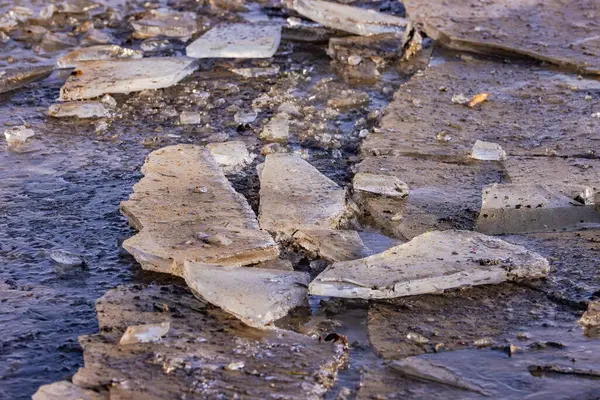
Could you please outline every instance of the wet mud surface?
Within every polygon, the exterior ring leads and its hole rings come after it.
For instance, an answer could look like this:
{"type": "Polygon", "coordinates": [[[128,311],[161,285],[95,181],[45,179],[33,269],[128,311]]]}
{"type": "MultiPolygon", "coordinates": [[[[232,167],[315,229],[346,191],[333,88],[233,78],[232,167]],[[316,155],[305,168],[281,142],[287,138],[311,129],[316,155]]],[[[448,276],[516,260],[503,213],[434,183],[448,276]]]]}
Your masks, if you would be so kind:
{"type": "MultiPolygon", "coordinates": [[[[552,365],[567,368],[598,369],[598,338],[585,336],[576,321],[582,313],[575,308],[558,304],[542,293],[512,284],[501,284],[494,286],[483,286],[448,292],[443,295],[427,295],[381,302],[370,306],[368,328],[370,342],[378,353],[387,360],[429,353],[423,358],[445,367],[483,388],[495,398],[522,398],[527,395],[542,398],[546,396],[561,398],[593,398],[598,395],[597,377],[533,373],[534,367],[552,365]]],[[[435,383],[419,384],[410,379],[399,377],[388,368],[364,389],[364,398],[369,398],[368,393],[388,393],[387,398],[430,398],[437,390],[449,390],[448,394],[465,398],[484,398],[489,397],[435,383]]]]}
{"type": "MultiPolygon", "coordinates": [[[[43,384],[66,379],[118,398],[168,398],[185,391],[193,398],[220,397],[345,398],[373,399],[458,397],[479,399],[483,396],[439,384],[401,377],[386,365],[392,359],[413,355],[430,359],[479,384],[498,398],[599,398],[598,378],[569,374],[546,373],[534,377],[527,367],[557,365],[598,370],[598,337],[586,334],[576,323],[590,300],[599,297],[599,230],[500,236],[548,258],[552,268],[548,278],[527,287],[505,284],[378,302],[310,298],[310,306],[298,309],[276,325],[307,335],[284,338],[246,328],[225,313],[192,297],[180,279],[146,271],[120,249],[120,243],[135,233],[118,209],[142,176],[138,170],[151,150],[179,143],[205,144],[240,139],[257,158],[240,173],[227,175],[236,190],[243,194],[256,213],[259,205],[257,165],[264,160],[259,135],[268,121],[284,107],[298,110],[290,116],[290,140],[280,148],[301,156],[342,187],[349,187],[353,173],[382,171],[405,180],[414,191],[407,201],[370,197],[357,200],[363,212],[363,240],[374,253],[431,229],[473,229],[481,203],[482,186],[507,181],[502,163],[466,159],[475,139],[497,141],[512,155],[576,155],[581,162],[598,157],[597,119],[598,82],[545,68],[533,62],[493,59],[436,49],[431,63],[432,44],[407,63],[390,63],[373,82],[356,82],[359,73],[330,59],[326,42],[292,41],[307,34],[284,29],[283,41],[272,60],[201,60],[198,70],[171,88],[114,95],[118,105],[114,118],[87,120],[46,118],[69,71],[54,72],[48,79],[0,95],[0,126],[30,125],[36,134],[27,145],[15,152],[0,141],[0,295],[0,398],[27,399],[43,384]],[[120,352],[115,344],[127,324],[161,322],[166,313],[176,323],[171,342],[161,343],[166,359],[149,346],[137,345],[131,352],[120,352]],[[215,354],[197,354],[191,359],[189,323],[200,314],[202,319],[190,323],[214,345],[215,354]],[[82,255],[86,267],[64,268],[53,263],[49,253],[56,248],[82,255]],[[472,109],[450,101],[454,94],[473,95],[486,90],[492,94],[485,107],[472,109]],[[336,353],[336,347],[316,340],[332,331],[348,337],[348,357],[336,353]],[[242,371],[223,369],[237,358],[219,353],[225,340],[237,343],[235,350],[247,363],[242,371]],[[276,75],[247,79],[231,71],[235,68],[265,68],[278,66],[276,75]],[[336,107],[354,91],[366,94],[369,102],[348,107],[336,107]],[[135,285],[109,292],[123,297],[95,308],[96,300],[123,283],[135,285]],[[179,119],[182,111],[199,112],[202,124],[181,125],[179,119]],[[256,120],[241,125],[234,116],[253,107],[258,110],[256,120]],[[141,384],[126,384],[131,378],[156,382],[157,390],[149,394],[141,384]],[[258,353],[276,362],[253,365],[258,353]],[[117,373],[117,385],[106,378],[117,373]],[[510,358],[511,343],[519,348],[510,358]],[[485,338],[482,349],[474,343],[485,338]]],[[[20,68],[52,63],[65,50],[42,46],[35,30],[20,29],[2,46],[1,68],[20,68]]],[[[201,24],[252,18],[289,16],[278,8],[252,6],[245,12],[213,11],[209,4],[181,1],[178,10],[202,10],[201,24]]],[[[118,43],[139,50],[143,40],[130,38],[131,30],[109,9],[90,13],[118,43]]],[[[299,270],[315,275],[329,263],[290,248],[281,254],[299,270]]],[[[398,1],[356,2],[352,4],[402,16],[404,9],[398,1]]],[[[176,39],[162,39],[153,56],[184,55],[184,44],[176,39]]],[[[88,19],[89,15],[59,15],[54,30],[68,32],[88,19]]],[[[109,4],[123,16],[143,11],[143,3],[109,4]]],[[[41,4],[24,4],[39,12],[41,4]]]]}
{"type": "Polygon", "coordinates": [[[535,286],[554,297],[559,302],[563,300],[577,308],[585,307],[585,303],[589,300],[598,297],[598,284],[600,277],[600,265],[598,261],[600,254],[600,233],[596,229],[591,231],[531,234],[522,236],[512,235],[503,237],[509,242],[533,248],[549,260],[551,267],[551,273],[546,281],[536,282],[535,286]]]}

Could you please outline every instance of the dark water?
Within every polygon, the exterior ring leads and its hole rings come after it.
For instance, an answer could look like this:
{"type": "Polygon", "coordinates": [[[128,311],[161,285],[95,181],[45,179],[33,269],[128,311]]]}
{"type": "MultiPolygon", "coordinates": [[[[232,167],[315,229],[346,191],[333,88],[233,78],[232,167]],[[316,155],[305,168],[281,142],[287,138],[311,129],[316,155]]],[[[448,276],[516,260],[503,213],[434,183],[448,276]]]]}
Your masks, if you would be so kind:
{"type": "MultiPolygon", "coordinates": [[[[120,256],[117,240],[132,233],[126,221],[118,212],[119,202],[127,197],[132,185],[139,177],[138,168],[143,160],[145,150],[135,143],[99,141],[92,136],[78,134],[77,127],[63,133],[51,132],[32,118],[32,124],[38,136],[33,140],[32,146],[39,146],[40,151],[17,153],[6,151],[4,140],[0,146],[0,173],[2,177],[0,188],[0,327],[0,398],[27,398],[42,384],[72,375],[83,362],[77,341],[79,335],[96,331],[97,327],[93,306],[96,299],[109,289],[131,279],[138,267],[132,259],[120,256]],[[58,270],[50,258],[50,250],[59,248],[83,255],[87,263],[86,269],[76,268],[71,271],[58,270]]],[[[14,121],[16,115],[27,118],[19,107],[8,107],[3,100],[1,122],[14,121]]],[[[17,95],[37,97],[40,90],[33,89],[17,95]]]]}

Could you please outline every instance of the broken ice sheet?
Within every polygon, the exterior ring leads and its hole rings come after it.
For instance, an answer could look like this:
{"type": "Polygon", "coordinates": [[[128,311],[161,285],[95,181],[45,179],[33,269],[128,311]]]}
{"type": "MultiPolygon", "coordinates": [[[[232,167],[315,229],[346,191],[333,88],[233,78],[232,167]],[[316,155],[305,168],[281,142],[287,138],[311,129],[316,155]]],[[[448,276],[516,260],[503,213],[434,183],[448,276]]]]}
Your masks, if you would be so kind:
{"type": "Polygon", "coordinates": [[[3,71],[5,73],[0,73],[0,93],[4,93],[19,88],[37,80],[41,80],[49,76],[55,68],[52,66],[40,66],[42,67],[20,68],[19,70],[3,71]]]}
{"type": "Polygon", "coordinates": [[[114,45],[99,45],[95,46],[87,47],[81,49],[75,50],[61,57],[57,61],[58,68],[75,68],[79,62],[83,61],[100,60],[123,59],[124,58],[139,59],[143,57],[143,53],[138,50],[129,49],[114,45]]]}
{"type": "Polygon", "coordinates": [[[161,39],[155,38],[157,39],[148,39],[143,41],[140,45],[141,50],[148,53],[154,52],[158,52],[169,49],[173,48],[173,43],[170,41],[165,39],[161,39]]]}
{"type": "Polygon", "coordinates": [[[586,328],[594,328],[600,326],[600,300],[595,300],[589,302],[587,310],[584,313],[579,321],[579,324],[586,328]]]}
{"type": "Polygon", "coordinates": [[[164,322],[159,324],[146,324],[129,326],[119,341],[119,345],[126,345],[142,343],[148,343],[155,342],[166,335],[170,329],[170,322],[164,322]]]}
{"type": "Polygon", "coordinates": [[[0,17],[0,30],[5,31],[9,31],[17,27],[21,23],[25,23],[31,18],[33,14],[32,10],[26,7],[16,6],[3,13],[0,17]]]}
{"type": "Polygon", "coordinates": [[[352,90],[344,90],[338,95],[328,100],[327,104],[328,106],[338,110],[346,110],[358,108],[368,105],[370,99],[368,93],[360,91],[352,90]]]}
{"type": "Polygon", "coordinates": [[[81,41],[81,44],[85,46],[102,45],[106,45],[117,40],[107,32],[101,30],[95,29],[91,29],[86,32],[81,41]]]}
{"type": "Polygon", "coordinates": [[[369,306],[368,321],[368,332],[371,344],[377,353],[386,359],[400,359],[407,356],[417,355],[441,348],[445,351],[452,351],[469,348],[473,349],[506,343],[518,337],[524,337],[522,333],[537,329],[549,319],[563,328],[572,329],[575,317],[573,313],[549,299],[545,293],[512,283],[478,286],[447,291],[440,293],[397,298],[381,302],[371,302],[369,306]],[[409,339],[409,335],[418,333],[425,338],[419,342],[409,339]],[[419,321],[418,325],[413,324],[415,320],[419,321]]]}
{"type": "Polygon", "coordinates": [[[53,261],[60,265],[68,267],[83,266],[85,263],[84,259],[80,256],[76,254],[63,250],[59,249],[51,250],[50,256],[53,261]]]}
{"type": "Polygon", "coordinates": [[[320,24],[312,22],[308,22],[299,18],[294,17],[290,17],[286,19],[287,24],[282,26],[282,39],[287,40],[305,42],[326,42],[330,37],[335,35],[335,31],[324,27],[320,24]]]}
{"type": "Polygon", "coordinates": [[[32,396],[32,400],[108,400],[108,395],[101,394],[90,390],[86,390],[77,386],[70,382],[66,381],[61,381],[41,386],[36,393],[32,396]]]}
{"type": "MultiPolygon", "coordinates": [[[[481,192],[487,184],[499,182],[503,168],[496,163],[482,162],[467,159],[396,156],[381,155],[364,157],[363,161],[358,165],[357,174],[364,173],[394,177],[396,182],[410,183],[410,193],[405,197],[395,197],[376,195],[360,190],[354,192],[354,198],[364,211],[369,222],[398,238],[410,239],[430,230],[457,229],[473,229],[477,216],[475,212],[481,208],[481,192]]],[[[382,191],[380,186],[372,190],[382,191]]]]}
{"type": "Polygon", "coordinates": [[[355,298],[390,298],[435,292],[458,287],[497,283],[545,276],[549,266],[548,261],[538,254],[496,238],[469,231],[450,230],[429,232],[416,237],[409,242],[392,248],[379,254],[358,260],[335,263],[318,276],[309,286],[309,292],[314,295],[355,298]]]}
{"type": "Polygon", "coordinates": [[[259,220],[261,228],[277,234],[285,236],[291,235],[299,229],[309,229],[326,230],[338,228],[354,216],[356,206],[346,198],[346,191],[321,173],[313,166],[298,156],[291,154],[270,154],[265,157],[265,161],[259,173],[260,185],[260,197],[259,220]]]}
{"type": "Polygon", "coordinates": [[[298,230],[292,237],[294,243],[309,252],[314,258],[319,257],[332,262],[352,260],[362,258],[371,254],[369,248],[365,246],[361,237],[356,231],[344,230],[298,230]]]}
{"type": "Polygon", "coordinates": [[[409,20],[371,10],[335,3],[317,0],[284,0],[283,3],[286,7],[290,8],[302,15],[325,26],[354,34],[366,36],[389,32],[396,32],[404,34],[406,36],[411,29],[411,24],[409,20]]]}
{"type": "Polygon", "coordinates": [[[155,58],[111,60],[107,61],[89,61],[77,63],[77,68],[60,90],[60,101],[87,99],[97,97],[107,93],[127,93],[149,89],[165,88],[174,85],[196,69],[196,61],[188,58],[164,58],[159,57],[155,58]]]}
{"type": "Polygon", "coordinates": [[[54,14],[57,10],[55,5],[54,4],[50,4],[40,9],[39,14],[39,18],[42,20],[49,20],[54,14]]]}
{"type": "Polygon", "coordinates": [[[209,151],[203,147],[191,145],[177,145],[156,150],[148,156],[142,170],[144,177],[134,187],[134,192],[127,201],[121,202],[121,210],[129,219],[131,224],[141,232],[123,242],[123,248],[135,257],[145,269],[182,276],[184,261],[196,261],[208,264],[239,266],[275,259],[278,255],[278,248],[269,233],[259,229],[256,216],[243,196],[235,191],[209,151]]]}
{"type": "Polygon", "coordinates": [[[536,184],[494,184],[484,188],[482,205],[475,229],[479,232],[494,235],[512,233],[547,232],[570,230],[586,228],[586,224],[594,224],[600,227],[600,214],[594,209],[594,205],[585,205],[570,199],[562,194],[550,191],[542,185],[536,184]]]}
{"type": "Polygon", "coordinates": [[[35,47],[36,53],[41,54],[52,53],[56,51],[69,48],[74,47],[78,45],[78,41],[76,37],[70,36],[64,33],[57,32],[55,33],[51,32],[47,32],[42,38],[41,42],[35,47]]]}
{"type": "Polygon", "coordinates": [[[593,194],[600,192],[600,160],[591,158],[535,157],[509,157],[503,164],[511,183],[516,184],[536,185],[541,184],[549,190],[553,192],[562,194],[570,199],[583,204],[593,204],[593,194]]]}
{"type": "Polygon", "coordinates": [[[192,12],[179,12],[166,9],[149,10],[149,16],[138,20],[131,21],[131,24],[135,31],[133,36],[138,39],[145,39],[160,36],[178,38],[186,42],[197,30],[196,14],[192,12]]]}
{"type": "Polygon", "coordinates": [[[93,10],[98,8],[102,6],[100,3],[88,0],[67,0],[69,1],[60,2],[58,5],[58,12],[68,14],[82,14],[93,10]]]}
{"type": "Polygon", "coordinates": [[[409,193],[409,188],[407,184],[396,177],[391,175],[366,173],[358,172],[354,177],[352,182],[354,190],[383,196],[405,198],[409,193]]]}
{"type": "Polygon", "coordinates": [[[600,274],[600,263],[598,263],[598,253],[600,249],[600,229],[587,229],[578,231],[560,231],[541,233],[532,233],[524,235],[518,235],[502,236],[506,241],[533,249],[547,257],[551,264],[552,272],[549,279],[535,282],[535,286],[546,293],[552,293],[553,298],[562,298],[569,302],[580,305],[585,303],[592,298],[598,289],[597,278],[600,274]]]}
{"type": "Polygon", "coordinates": [[[264,14],[260,12],[260,5],[254,3],[246,4],[244,3],[248,3],[244,0],[209,0],[210,5],[213,10],[216,11],[224,10],[232,12],[242,12],[243,17],[247,19],[249,16],[252,20],[252,14],[258,18],[262,17],[263,19],[268,17],[264,14]],[[243,12],[248,10],[250,8],[250,12],[243,12]],[[251,11],[258,11],[255,13],[251,11]]]}
{"type": "Polygon", "coordinates": [[[184,277],[188,285],[198,296],[232,314],[248,325],[257,328],[264,329],[274,321],[287,315],[289,309],[307,304],[307,286],[310,280],[308,274],[302,272],[246,267],[223,267],[196,263],[186,262],[184,269],[184,277]]]}
{"type": "Polygon", "coordinates": [[[506,159],[506,153],[499,144],[490,142],[485,142],[478,139],[474,145],[470,157],[475,159],[487,161],[501,161],[506,159]]]}
{"type": "Polygon", "coordinates": [[[401,56],[406,39],[404,35],[396,33],[386,33],[366,37],[360,36],[352,36],[330,39],[327,54],[333,59],[343,64],[355,65],[366,60],[378,60],[377,66],[383,66],[387,63],[392,62],[401,56]]]}
{"type": "Polygon", "coordinates": [[[89,118],[96,118],[109,117],[112,112],[110,107],[102,102],[98,101],[74,101],[72,102],[67,102],[54,104],[49,107],[48,112],[49,116],[60,118],[67,117],[75,117],[84,119],[89,118]]]}
{"type": "Polygon", "coordinates": [[[258,116],[258,112],[253,109],[249,109],[251,110],[241,110],[237,112],[234,116],[234,121],[239,124],[248,124],[254,122],[258,116]]]}
{"type": "Polygon", "coordinates": [[[230,142],[210,143],[206,147],[226,174],[233,173],[242,169],[254,159],[253,155],[249,153],[244,142],[240,141],[228,141],[230,142]]]}
{"type": "Polygon", "coordinates": [[[199,112],[187,111],[182,111],[179,117],[179,121],[181,125],[197,125],[202,123],[202,117],[200,113],[199,112]]]}
{"type": "Polygon", "coordinates": [[[573,329],[576,318],[572,310],[549,299],[546,294],[514,284],[503,284],[458,290],[436,295],[427,295],[370,303],[368,328],[369,338],[378,354],[387,359],[398,360],[401,365],[408,355],[416,355],[409,360],[411,378],[405,378],[394,372],[395,377],[388,386],[381,388],[379,393],[410,396],[415,393],[423,394],[422,398],[437,398],[443,393],[445,399],[473,399],[498,398],[516,400],[539,397],[548,398],[585,398],[597,390],[597,380],[573,377],[562,379],[556,375],[543,378],[531,376],[528,366],[553,364],[560,367],[592,368],[597,370],[599,341],[584,337],[579,329],[573,329]],[[436,383],[436,379],[445,376],[444,370],[489,393],[489,398],[454,387],[452,379],[436,383]],[[423,345],[408,342],[404,337],[406,331],[417,328],[432,339],[429,344],[423,345]],[[495,349],[478,349],[474,342],[486,337],[494,339],[495,349]],[[510,343],[521,348],[519,353],[508,356],[510,343]],[[441,377],[433,372],[442,372],[441,377]],[[418,365],[411,364],[414,359],[418,365]],[[419,371],[425,374],[419,377],[419,371]]]}
{"type": "Polygon", "coordinates": [[[231,69],[232,72],[243,77],[247,79],[251,78],[275,76],[279,74],[281,68],[277,65],[272,66],[268,67],[243,68],[235,68],[231,69]]]}
{"type": "Polygon", "coordinates": [[[273,56],[277,50],[281,39],[281,26],[274,24],[247,24],[238,23],[234,24],[222,24],[214,27],[186,47],[186,53],[188,57],[197,58],[268,58],[273,56]]]}
{"type": "Polygon", "coordinates": [[[19,146],[25,144],[29,138],[34,137],[35,133],[32,129],[28,128],[24,125],[20,125],[22,126],[17,126],[7,129],[4,133],[5,138],[7,143],[9,147],[14,146],[19,146]]]}
{"type": "Polygon", "coordinates": [[[272,142],[287,143],[289,136],[290,123],[289,121],[290,117],[287,113],[281,112],[273,117],[265,126],[259,135],[261,139],[267,141],[272,142]]]}
{"type": "Polygon", "coordinates": [[[600,131],[600,119],[582,117],[583,110],[592,110],[590,103],[581,92],[557,87],[555,80],[566,75],[551,73],[546,69],[521,61],[514,60],[509,64],[476,58],[462,61],[442,55],[435,57],[437,61],[405,83],[385,110],[381,123],[381,130],[371,133],[361,145],[362,154],[412,154],[468,156],[476,140],[498,143],[509,156],[524,155],[595,156],[599,147],[596,132],[600,131]],[[494,101],[488,102],[473,109],[452,103],[452,96],[463,93],[471,95],[483,91],[494,94],[494,101]],[[414,99],[419,101],[420,107],[407,107],[414,99]]]}
{"type": "Polygon", "coordinates": [[[392,361],[389,365],[390,368],[399,373],[408,377],[428,381],[439,383],[465,390],[479,393],[484,395],[488,395],[482,388],[470,383],[448,369],[437,365],[430,361],[416,357],[408,357],[404,359],[392,361]]]}

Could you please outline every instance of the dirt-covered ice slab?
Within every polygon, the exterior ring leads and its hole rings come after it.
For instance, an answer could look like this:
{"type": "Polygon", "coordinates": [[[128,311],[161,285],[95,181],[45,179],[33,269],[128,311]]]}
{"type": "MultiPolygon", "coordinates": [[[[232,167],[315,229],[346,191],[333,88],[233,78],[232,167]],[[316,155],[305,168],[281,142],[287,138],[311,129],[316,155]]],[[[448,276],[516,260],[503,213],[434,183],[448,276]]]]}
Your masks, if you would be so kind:
{"type": "Polygon", "coordinates": [[[155,57],[157,58],[123,59],[78,62],[75,70],[60,90],[60,101],[77,100],[93,98],[109,93],[127,93],[151,89],[167,88],[174,85],[193,72],[197,68],[196,60],[182,57],[155,57]]]}
{"type": "Polygon", "coordinates": [[[600,36],[598,32],[597,16],[600,11],[600,4],[593,0],[505,0],[484,2],[477,0],[405,0],[403,3],[410,19],[423,25],[425,32],[432,38],[453,49],[500,55],[516,55],[525,56],[591,74],[600,74],[600,36]]]}
{"type": "Polygon", "coordinates": [[[589,79],[580,81],[576,77],[545,70],[527,63],[486,61],[469,57],[460,59],[437,55],[433,58],[429,67],[421,74],[416,75],[395,93],[394,99],[385,110],[379,131],[370,133],[362,146],[363,155],[382,154],[426,154],[468,156],[477,140],[499,144],[509,155],[544,155],[581,156],[598,155],[600,146],[600,137],[596,134],[600,129],[600,118],[595,117],[599,104],[595,96],[586,96],[585,91],[580,91],[577,85],[588,86],[589,79]],[[471,108],[464,102],[481,93],[488,93],[488,99],[471,108]]]}
{"type": "Polygon", "coordinates": [[[531,186],[538,184],[542,185],[554,193],[560,194],[580,204],[593,204],[595,193],[600,192],[600,160],[596,159],[549,157],[511,157],[503,162],[510,183],[531,186]]]}
{"type": "Polygon", "coordinates": [[[514,245],[496,238],[469,231],[448,230],[429,232],[415,238],[410,241],[375,255],[354,261],[336,262],[320,274],[309,286],[309,292],[314,295],[367,299],[390,298],[437,292],[458,287],[500,283],[506,281],[517,281],[545,277],[549,267],[548,261],[539,254],[529,251],[525,247],[514,245]]]}
{"type": "Polygon", "coordinates": [[[403,34],[406,38],[412,27],[410,20],[378,12],[374,10],[368,10],[357,7],[325,1],[317,0],[284,0],[283,4],[287,7],[310,19],[330,28],[336,29],[358,35],[368,36],[377,34],[395,32],[403,34]]]}
{"type": "Polygon", "coordinates": [[[399,368],[395,365],[386,370],[374,370],[364,375],[360,398],[367,398],[368,394],[378,390],[381,395],[390,394],[389,398],[398,399],[410,393],[416,398],[430,398],[434,396],[448,398],[501,398],[520,399],[534,392],[545,398],[587,398],[594,393],[599,394],[595,378],[574,374],[538,374],[535,367],[555,365],[565,369],[598,370],[600,340],[586,337],[583,330],[577,326],[579,314],[568,307],[553,302],[543,293],[513,284],[506,284],[476,287],[433,295],[425,295],[370,303],[368,322],[369,339],[378,354],[388,360],[402,360],[409,356],[417,356],[416,368],[431,363],[435,368],[421,370],[422,379],[415,379],[409,368],[399,368]],[[485,397],[479,393],[454,385],[452,379],[436,380],[435,369],[444,369],[461,380],[482,389],[492,397],[485,397]]]}
{"type": "Polygon", "coordinates": [[[477,221],[476,230],[483,233],[494,234],[565,231],[595,226],[600,229],[600,213],[596,209],[596,195],[600,190],[600,162],[595,159],[587,159],[552,157],[509,157],[504,163],[507,184],[493,184],[483,189],[481,210],[477,221]]]}
{"type": "Polygon", "coordinates": [[[261,228],[285,237],[291,236],[298,230],[324,230],[337,229],[354,216],[356,206],[346,197],[346,190],[321,173],[309,163],[298,156],[293,154],[270,154],[266,156],[264,164],[260,166],[259,174],[260,182],[260,200],[259,219],[261,228]]]}
{"type": "Polygon", "coordinates": [[[146,269],[182,276],[184,261],[194,261],[206,264],[240,266],[275,259],[278,254],[278,248],[268,232],[260,230],[256,216],[243,196],[235,191],[208,150],[201,146],[187,145],[175,145],[151,152],[142,168],[144,178],[134,186],[134,191],[128,200],[121,203],[121,210],[129,219],[131,225],[141,232],[125,241],[122,246],[146,269]]]}
{"type": "Polygon", "coordinates": [[[100,330],[99,334],[80,337],[80,342],[84,350],[84,366],[73,376],[73,383],[82,388],[99,391],[108,390],[112,399],[182,399],[235,398],[239,396],[258,399],[269,398],[318,399],[334,381],[337,370],[346,360],[346,352],[343,346],[320,343],[315,339],[288,331],[260,331],[246,326],[220,310],[196,298],[186,289],[174,286],[147,286],[132,285],[111,290],[98,301],[96,307],[100,330]],[[170,330],[164,337],[154,342],[123,345],[118,343],[128,326],[170,321],[170,330]]]}
{"type": "MultiPolygon", "coordinates": [[[[368,327],[371,344],[380,355],[387,359],[396,359],[431,352],[482,348],[494,346],[507,346],[511,343],[518,346],[522,346],[521,342],[533,343],[538,335],[533,335],[531,331],[542,331],[549,321],[565,329],[576,328],[577,314],[568,308],[550,301],[544,293],[511,283],[505,283],[497,285],[481,286],[449,291],[442,294],[429,294],[370,303],[368,327]]],[[[558,334],[556,330],[548,329],[549,333],[558,334]]]]}
{"type": "Polygon", "coordinates": [[[307,273],[264,268],[244,268],[213,266],[187,262],[184,267],[184,277],[188,285],[195,294],[235,316],[248,325],[260,329],[266,328],[276,320],[285,316],[291,308],[307,305],[307,286],[310,280],[307,273]]]}
{"type": "Polygon", "coordinates": [[[542,185],[510,184],[494,184],[484,189],[481,209],[475,229],[479,232],[492,235],[512,233],[547,232],[581,229],[590,226],[600,227],[600,215],[594,204],[585,204],[558,193],[554,193],[542,185]]]}
{"type": "Polygon", "coordinates": [[[481,193],[485,186],[502,181],[502,166],[498,163],[477,161],[467,158],[433,158],[413,156],[368,156],[356,168],[358,176],[373,174],[400,189],[397,193],[388,193],[384,190],[373,190],[369,192],[361,190],[361,185],[354,187],[354,199],[365,212],[364,219],[369,223],[379,227],[391,235],[399,238],[410,239],[425,232],[435,229],[473,229],[482,201],[481,193]]]}

